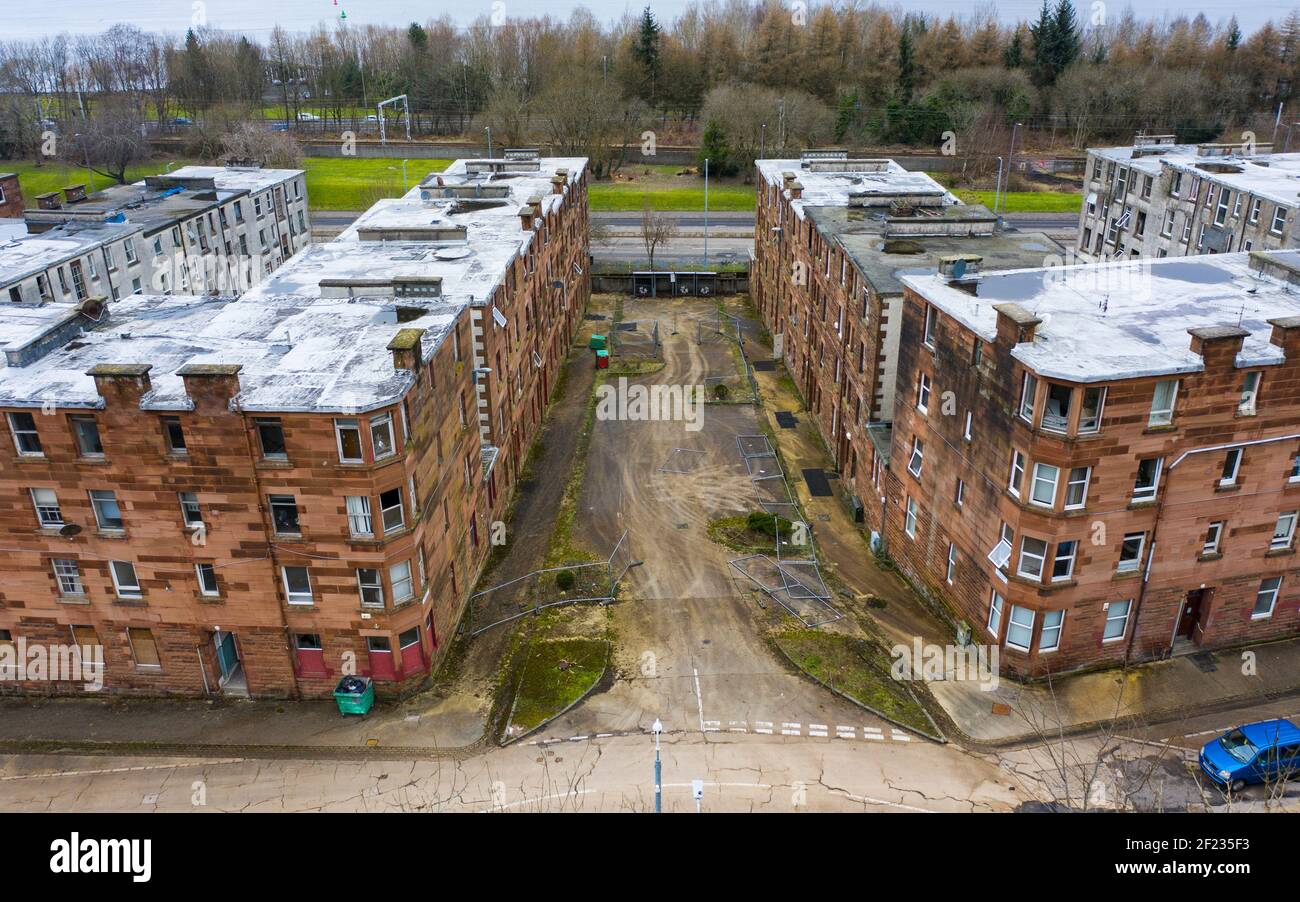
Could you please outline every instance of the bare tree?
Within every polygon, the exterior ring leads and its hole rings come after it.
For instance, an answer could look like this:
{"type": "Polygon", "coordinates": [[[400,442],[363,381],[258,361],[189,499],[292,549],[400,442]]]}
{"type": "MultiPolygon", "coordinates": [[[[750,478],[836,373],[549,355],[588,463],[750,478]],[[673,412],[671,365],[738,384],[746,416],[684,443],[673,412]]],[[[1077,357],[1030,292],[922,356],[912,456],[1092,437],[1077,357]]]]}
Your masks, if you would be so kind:
{"type": "Polygon", "coordinates": [[[132,164],[148,159],[150,151],[143,134],[144,127],[139,111],[132,101],[113,98],[100,101],[93,115],[80,122],[78,131],[66,140],[64,156],[74,165],[84,165],[92,171],[125,184],[127,170],[132,164]]]}
{"type": "Polygon", "coordinates": [[[246,121],[221,136],[222,149],[225,156],[232,159],[256,159],[268,167],[293,169],[301,167],[302,151],[296,140],[286,131],[269,131],[246,121]]]}
{"type": "Polygon", "coordinates": [[[647,199],[642,209],[641,235],[648,258],[650,271],[654,270],[655,251],[667,244],[678,235],[678,226],[676,220],[667,214],[654,210],[647,199]]]}

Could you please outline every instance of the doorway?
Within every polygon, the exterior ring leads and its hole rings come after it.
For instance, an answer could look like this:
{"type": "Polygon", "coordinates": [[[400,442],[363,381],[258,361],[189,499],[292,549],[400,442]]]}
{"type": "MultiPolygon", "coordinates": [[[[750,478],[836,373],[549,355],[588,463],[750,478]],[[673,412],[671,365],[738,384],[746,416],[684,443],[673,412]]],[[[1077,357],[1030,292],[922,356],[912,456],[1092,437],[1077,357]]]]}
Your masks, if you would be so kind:
{"type": "Polygon", "coordinates": [[[219,685],[223,693],[234,695],[249,695],[238,643],[234,633],[217,629],[213,635],[214,648],[220,673],[219,685]]]}
{"type": "Polygon", "coordinates": [[[1175,634],[1175,641],[1182,639],[1200,642],[1202,627],[1202,616],[1206,605],[1208,590],[1204,589],[1197,589],[1188,592],[1183,601],[1175,634]]]}

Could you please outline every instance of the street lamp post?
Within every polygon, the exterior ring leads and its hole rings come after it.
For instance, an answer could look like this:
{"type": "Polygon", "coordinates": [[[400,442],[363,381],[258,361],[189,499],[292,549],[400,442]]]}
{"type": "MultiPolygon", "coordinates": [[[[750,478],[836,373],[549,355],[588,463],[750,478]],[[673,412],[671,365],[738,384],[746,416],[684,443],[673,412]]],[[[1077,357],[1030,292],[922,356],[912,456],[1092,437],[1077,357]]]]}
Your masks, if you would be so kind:
{"type": "Polygon", "coordinates": [[[708,230],[709,166],[709,158],[704,159],[704,216],[703,239],[703,247],[704,263],[706,270],[708,265],[708,230]]]}
{"type": "Polygon", "coordinates": [[[490,160],[492,157],[492,148],[491,129],[489,125],[485,129],[487,136],[487,155],[490,160]]]}
{"type": "Polygon", "coordinates": [[[655,768],[654,777],[655,799],[655,813],[661,813],[662,791],[660,749],[660,737],[663,727],[661,722],[657,717],[651,728],[655,738],[655,768]]]}
{"type": "MultiPolygon", "coordinates": [[[[1014,165],[1014,146],[1017,132],[1022,123],[1014,123],[1011,139],[1007,162],[1006,186],[1009,191],[1010,176],[1014,165]]],[[[1005,206],[1005,192],[1004,190],[1002,201],[1003,208],[1005,206]]]]}

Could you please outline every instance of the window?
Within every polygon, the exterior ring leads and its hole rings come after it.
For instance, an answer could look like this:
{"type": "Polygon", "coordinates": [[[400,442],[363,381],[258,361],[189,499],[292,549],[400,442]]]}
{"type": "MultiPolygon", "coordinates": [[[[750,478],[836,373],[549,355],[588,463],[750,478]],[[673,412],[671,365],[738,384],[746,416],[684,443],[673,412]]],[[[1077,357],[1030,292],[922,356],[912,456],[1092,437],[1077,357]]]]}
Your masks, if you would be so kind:
{"type": "Polygon", "coordinates": [[[1220,549],[1225,521],[1217,521],[1209,523],[1205,539],[1203,543],[1202,554],[1217,554],[1220,549]]]}
{"type": "Polygon", "coordinates": [[[990,633],[996,638],[999,634],[1001,625],[1004,602],[1003,598],[996,590],[992,590],[990,609],[987,627],[990,633]]]}
{"type": "Polygon", "coordinates": [[[908,536],[912,538],[916,538],[917,526],[917,504],[915,499],[909,497],[906,502],[905,525],[905,531],[908,536]]]}
{"type": "Polygon", "coordinates": [[[391,415],[385,414],[370,420],[370,427],[374,456],[378,460],[393,455],[395,451],[392,429],[391,415]]]}
{"type": "Polygon", "coordinates": [[[962,507],[964,503],[964,493],[965,487],[964,480],[957,478],[954,502],[957,507],[962,507]]]}
{"type": "Polygon", "coordinates": [[[968,410],[966,416],[963,431],[963,438],[968,442],[972,440],[973,412],[968,410]]]}
{"type": "Polygon", "coordinates": [[[31,493],[39,525],[43,527],[61,527],[64,523],[56,493],[52,490],[47,488],[32,488],[31,493]]]}
{"type": "Polygon", "coordinates": [[[950,543],[948,550],[946,581],[951,585],[954,581],[957,559],[957,549],[955,543],[950,543]]]}
{"type": "Polygon", "coordinates": [[[187,454],[187,448],[183,429],[179,418],[172,416],[163,416],[161,420],[165,440],[168,451],[174,454],[187,454]]]}
{"type": "Polygon", "coordinates": [[[1145,532],[1125,534],[1122,544],[1119,561],[1117,567],[1117,572],[1132,572],[1138,570],[1145,541],[1145,532]]]}
{"type": "Polygon", "coordinates": [[[350,534],[354,537],[369,537],[373,535],[370,498],[366,496],[345,496],[345,500],[350,534]]]}
{"type": "Polygon", "coordinates": [[[220,594],[214,565],[209,563],[200,563],[195,566],[200,592],[202,595],[212,597],[220,594]]]}
{"type": "Polygon", "coordinates": [[[375,569],[363,568],[357,570],[357,577],[362,607],[384,607],[384,594],[379,571],[375,569]]]}
{"type": "Polygon", "coordinates": [[[268,495],[272,517],[274,533],[282,535],[300,535],[299,513],[294,495],[268,495]]]}
{"type": "Polygon", "coordinates": [[[102,457],[104,452],[95,418],[77,416],[70,419],[79,454],[83,457],[102,457]]]}
{"type": "Polygon", "coordinates": [[[120,508],[113,491],[90,491],[89,493],[97,524],[100,530],[124,530],[124,523],[120,508]]]}
{"type": "Polygon", "coordinates": [[[1256,411],[1256,403],[1262,375],[1259,371],[1245,373],[1238,409],[1238,415],[1254,415],[1256,411]]]}
{"type": "Polygon", "coordinates": [[[1006,645],[1024,651],[1028,651],[1031,645],[1035,615],[1033,610],[1025,607],[1013,605],[1010,608],[1006,638],[1006,645]]]}
{"type": "Polygon", "coordinates": [[[1106,391],[1105,387],[1091,387],[1084,389],[1078,427],[1079,434],[1090,434],[1099,432],[1106,391]]]}
{"type": "Polygon", "coordinates": [[[410,565],[410,561],[402,561],[389,566],[389,575],[395,604],[413,597],[414,591],[410,565]]]}
{"type": "Polygon", "coordinates": [[[287,459],[285,439],[282,424],[279,419],[265,418],[255,420],[263,457],[269,459],[287,459]]]}
{"type": "Polygon", "coordinates": [[[1286,210],[1284,206],[1279,205],[1275,207],[1273,218],[1270,227],[1270,232],[1281,235],[1284,229],[1286,221],[1286,210]]]}
{"type": "Polygon", "coordinates": [[[1036,377],[1029,373],[1025,373],[1022,385],[1022,392],[1018,415],[1024,420],[1032,424],[1038,384],[1036,377]]]}
{"type": "Polygon", "coordinates": [[[933,306],[927,305],[925,311],[925,317],[923,343],[928,347],[933,348],[935,344],[935,338],[937,319],[937,310],[933,306]]]}
{"type": "Polygon", "coordinates": [[[24,456],[43,456],[43,449],[33,415],[28,412],[17,412],[8,414],[8,418],[18,453],[24,456]]]}
{"type": "Polygon", "coordinates": [[[76,561],[71,559],[53,559],[53,567],[60,593],[69,596],[80,596],[86,593],[80,576],[79,567],[76,561]]]}
{"type": "Polygon", "coordinates": [[[1051,578],[1053,582],[1064,581],[1071,579],[1078,545],[1078,541],[1072,540],[1057,542],[1051,578]]]}
{"type": "Polygon", "coordinates": [[[1288,482],[1295,483],[1300,481],[1300,454],[1297,454],[1292,460],[1292,466],[1288,478],[1288,482]]]}
{"type": "Polygon", "coordinates": [[[1156,383],[1148,421],[1149,426],[1169,425],[1172,421],[1178,383],[1177,380],[1163,380],[1156,383]]]}
{"type": "Polygon", "coordinates": [[[1109,602],[1106,609],[1106,618],[1103,633],[1103,641],[1111,641],[1123,638],[1126,633],[1128,619],[1131,606],[1131,600],[1109,602]]]}
{"type": "Polygon", "coordinates": [[[1252,203],[1249,216],[1249,222],[1253,224],[1258,221],[1261,210],[1262,200],[1258,198],[1255,198],[1252,203]]]}
{"type": "Polygon", "coordinates": [[[928,408],[931,391],[931,384],[929,376],[925,373],[921,373],[918,381],[917,404],[916,402],[917,409],[924,413],[928,413],[928,408]]]}
{"type": "Polygon", "coordinates": [[[334,424],[340,462],[360,462],[364,461],[361,438],[361,431],[358,421],[354,419],[335,419],[334,424]]]}
{"type": "Polygon", "coordinates": [[[1069,387],[1048,382],[1045,405],[1041,425],[1044,430],[1059,433],[1064,433],[1068,431],[1072,395],[1074,391],[1069,387]]]}
{"type": "Polygon", "coordinates": [[[1280,575],[1262,580],[1256,598],[1252,613],[1252,619],[1258,619],[1271,617],[1279,593],[1282,580],[1280,575]]]}
{"type": "Polygon", "coordinates": [[[401,491],[398,487],[382,493],[379,497],[381,512],[381,518],[385,534],[399,530],[404,527],[404,511],[401,491]]]}
{"type": "Polygon", "coordinates": [[[1170,237],[1173,232],[1175,221],[1175,211],[1171,209],[1166,212],[1166,216],[1161,231],[1162,237],[1170,237]]]}
{"type": "Polygon", "coordinates": [[[131,562],[123,561],[110,561],[110,572],[118,597],[137,598],[142,596],[142,592],[134,566],[131,562]]]}
{"type": "Polygon", "coordinates": [[[1031,485],[1031,503],[1049,507],[1054,505],[1060,468],[1042,463],[1035,463],[1031,485]]]}
{"type": "Polygon", "coordinates": [[[1286,549],[1291,547],[1295,532],[1297,517],[1297,511],[1283,512],[1278,518],[1270,544],[1270,550],[1286,549]]]}
{"type": "Polygon", "coordinates": [[[1066,510],[1080,509],[1085,506],[1089,484],[1091,467],[1072,467],[1067,482],[1064,504],[1066,510]]]}
{"type": "Polygon", "coordinates": [[[923,462],[923,442],[918,438],[914,437],[911,454],[908,465],[908,470],[914,477],[919,478],[921,474],[923,462]]]}
{"type": "Polygon", "coordinates": [[[378,636],[371,636],[367,638],[367,648],[368,652],[375,652],[384,653],[391,652],[390,643],[388,637],[378,636]]]}
{"type": "Polygon", "coordinates": [[[1234,485],[1238,476],[1241,463],[1244,453],[1242,448],[1232,448],[1227,451],[1219,482],[1219,486],[1226,487],[1234,485]]]}
{"type": "Polygon", "coordinates": [[[1010,475],[1008,488],[1015,497],[1019,498],[1021,494],[1021,487],[1026,465],[1026,460],[1024,455],[1020,451],[1013,449],[1010,475]]]}
{"type": "Polygon", "coordinates": [[[161,662],[158,647],[150,629],[142,628],[128,628],[128,637],[133,659],[138,668],[144,668],[161,669],[161,662]]]}
{"type": "Polygon", "coordinates": [[[1023,577],[1035,580],[1041,580],[1047,548],[1047,544],[1045,540],[1029,537],[1023,537],[1020,557],[1017,567],[1017,575],[1023,577]]]}
{"type": "Polygon", "coordinates": [[[179,492],[178,496],[184,525],[188,527],[202,527],[204,524],[200,504],[196,493],[190,492],[179,492]]]}
{"type": "Polygon", "coordinates": [[[1040,652],[1053,651],[1059,647],[1065,611],[1061,610],[1045,612],[1042,625],[1038,647],[1040,652]]]}
{"type": "Polygon", "coordinates": [[[313,599],[308,568],[303,566],[282,566],[282,578],[288,604],[313,604],[313,599]]]}
{"type": "Polygon", "coordinates": [[[1139,460],[1132,498],[1133,503],[1145,502],[1156,498],[1162,466],[1163,458],[1150,458],[1139,460]]]}

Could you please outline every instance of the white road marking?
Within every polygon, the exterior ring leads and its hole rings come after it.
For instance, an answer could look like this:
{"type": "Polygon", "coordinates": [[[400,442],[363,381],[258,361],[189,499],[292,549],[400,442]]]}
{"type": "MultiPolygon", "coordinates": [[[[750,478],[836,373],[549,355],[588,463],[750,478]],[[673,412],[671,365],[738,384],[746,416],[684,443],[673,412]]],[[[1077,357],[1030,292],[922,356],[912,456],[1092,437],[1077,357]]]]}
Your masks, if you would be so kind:
{"type": "Polygon", "coordinates": [[[698,668],[693,668],[694,682],[694,686],[697,698],[697,705],[701,731],[705,730],[705,722],[703,714],[703,705],[698,672],[698,668]]]}
{"type": "Polygon", "coordinates": [[[186,762],[174,764],[129,766],[115,768],[74,771],[47,772],[4,776],[0,776],[0,782],[14,781],[28,779],[45,779],[57,777],[67,777],[90,776],[180,768],[199,768],[213,765],[243,763],[245,759],[236,758],[186,762]]]}
{"type": "Polygon", "coordinates": [[[594,789],[585,789],[568,792],[552,794],[531,799],[524,799],[516,802],[493,806],[489,808],[483,809],[478,813],[490,813],[494,811],[502,811],[525,805],[537,803],[554,799],[560,799],[575,795],[583,795],[598,791],[594,789]]]}
{"type": "Polygon", "coordinates": [[[891,729],[891,738],[896,741],[909,742],[911,741],[911,736],[900,731],[891,729]]]}
{"type": "Polygon", "coordinates": [[[801,735],[801,730],[797,729],[782,729],[781,731],[782,735],[794,735],[796,736],[801,735]]]}

